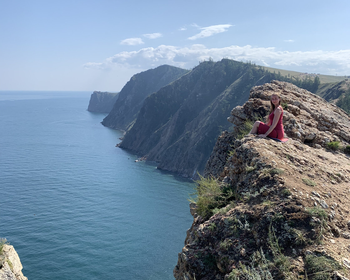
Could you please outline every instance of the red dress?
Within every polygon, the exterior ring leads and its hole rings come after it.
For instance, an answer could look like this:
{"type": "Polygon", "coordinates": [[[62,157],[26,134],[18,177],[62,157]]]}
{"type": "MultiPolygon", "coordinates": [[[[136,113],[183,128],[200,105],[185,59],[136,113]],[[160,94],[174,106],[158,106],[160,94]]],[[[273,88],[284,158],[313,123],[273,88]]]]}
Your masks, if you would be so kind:
{"type": "MultiPolygon", "coordinates": [[[[268,137],[273,138],[283,139],[284,135],[283,122],[282,124],[283,116],[283,111],[282,107],[278,106],[280,107],[282,111],[279,119],[276,126],[273,130],[268,136],[268,137]]],[[[270,127],[270,126],[262,122],[261,122],[258,128],[258,134],[265,134],[268,130],[270,127]]],[[[272,112],[269,116],[269,120],[271,125],[272,125],[274,117],[274,112],[272,112]]]]}

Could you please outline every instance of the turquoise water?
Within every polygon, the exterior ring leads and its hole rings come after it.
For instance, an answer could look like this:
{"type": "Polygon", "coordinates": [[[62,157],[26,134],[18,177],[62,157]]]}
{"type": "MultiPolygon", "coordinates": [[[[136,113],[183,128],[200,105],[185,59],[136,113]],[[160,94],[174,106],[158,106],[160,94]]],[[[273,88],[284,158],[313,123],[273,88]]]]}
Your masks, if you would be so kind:
{"type": "Polygon", "coordinates": [[[8,239],[18,252],[24,267],[23,272],[30,280],[83,279],[173,279],[172,272],[177,262],[177,254],[181,251],[187,230],[192,222],[187,199],[193,191],[193,184],[157,170],[154,165],[143,162],[134,162],[137,157],[115,146],[122,134],[120,132],[103,127],[100,123],[105,115],[86,112],[91,92],[6,92],[2,91],[0,97],[0,237],[8,239]]]}

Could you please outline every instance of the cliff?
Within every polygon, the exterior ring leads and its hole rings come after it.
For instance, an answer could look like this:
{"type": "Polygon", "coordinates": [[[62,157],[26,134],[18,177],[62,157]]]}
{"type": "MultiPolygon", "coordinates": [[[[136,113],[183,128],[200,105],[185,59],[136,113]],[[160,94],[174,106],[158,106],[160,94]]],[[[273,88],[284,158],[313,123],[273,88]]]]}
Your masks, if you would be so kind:
{"type": "Polygon", "coordinates": [[[27,276],[26,278],[22,273],[23,268],[17,253],[14,248],[13,246],[5,244],[6,245],[2,245],[2,249],[0,253],[0,280],[27,280],[27,276]]]}
{"type": "Polygon", "coordinates": [[[220,133],[231,126],[226,120],[231,108],[244,102],[248,99],[249,91],[252,86],[262,84],[271,80],[275,75],[251,64],[238,62],[232,60],[224,59],[216,63],[211,61],[202,62],[190,72],[146,98],[135,122],[131,129],[127,132],[120,146],[147,158],[147,160],[158,162],[158,168],[177,173],[185,177],[194,177],[197,172],[202,173],[211,152],[220,133]]]}
{"type": "Polygon", "coordinates": [[[111,110],[118,97],[118,93],[102,92],[98,91],[94,91],[90,98],[89,104],[88,107],[88,111],[92,112],[101,113],[109,113],[111,110]]]}
{"type": "Polygon", "coordinates": [[[157,91],[161,88],[169,84],[188,72],[189,71],[180,68],[167,65],[163,65],[153,69],[151,69],[137,74],[132,77],[119,93],[118,98],[109,114],[102,122],[103,125],[111,128],[125,130],[131,127],[138,114],[138,113],[142,106],[145,99],[151,94],[157,91]]]}
{"type": "Polygon", "coordinates": [[[242,106],[237,106],[232,111],[228,120],[236,125],[233,132],[223,132],[217,141],[204,173],[207,177],[198,181],[196,203],[191,203],[191,212],[194,217],[193,223],[187,234],[184,247],[179,256],[174,272],[175,279],[311,279],[348,279],[350,270],[350,188],[350,117],[344,111],[313,94],[288,83],[273,81],[275,82],[252,88],[248,101],[242,106]],[[286,133],[289,139],[285,144],[269,139],[261,139],[254,135],[238,137],[247,133],[251,124],[256,118],[265,116],[268,112],[270,95],[275,92],[280,93],[283,99],[284,115],[283,119],[286,133]]]}

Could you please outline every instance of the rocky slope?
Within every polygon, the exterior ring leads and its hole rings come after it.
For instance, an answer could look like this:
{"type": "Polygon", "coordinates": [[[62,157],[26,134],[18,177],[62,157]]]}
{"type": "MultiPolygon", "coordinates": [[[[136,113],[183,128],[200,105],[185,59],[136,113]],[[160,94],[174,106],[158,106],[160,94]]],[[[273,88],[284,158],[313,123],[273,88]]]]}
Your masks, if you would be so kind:
{"type": "Polygon", "coordinates": [[[136,118],[138,113],[142,106],[145,99],[151,94],[157,91],[161,88],[169,84],[188,72],[187,70],[172,66],[167,65],[163,65],[153,69],[151,69],[134,75],[119,93],[118,98],[109,114],[102,122],[103,125],[115,129],[127,130],[133,123],[136,118]]]}
{"type": "Polygon", "coordinates": [[[271,80],[274,75],[253,65],[225,59],[215,63],[211,61],[201,63],[190,72],[171,84],[164,87],[154,94],[150,95],[145,101],[136,121],[132,128],[128,131],[120,145],[120,147],[130,150],[152,161],[158,162],[158,168],[177,173],[186,177],[194,177],[197,172],[202,173],[206,163],[220,133],[231,126],[226,120],[231,107],[244,103],[248,98],[251,86],[262,84],[271,80]]]}
{"type": "Polygon", "coordinates": [[[0,257],[0,280],[27,280],[27,276],[26,278],[22,273],[23,268],[17,253],[12,245],[4,245],[0,257]]]}
{"type": "Polygon", "coordinates": [[[315,95],[287,83],[274,82],[253,88],[246,103],[233,109],[228,120],[236,125],[234,132],[225,132],[219,137],[205,170],[205,175],[214,178],[199,180],[197,204],[191,204],[191,212],[195,218],[192,227],[188,230],[184,248],[180,254],[174,273],[175,279],[347,279],[350,271],[350,156],[350,117],[342,110],[315,95]],[[285,131],[289,139],[285,144],[251,135],[238,139],[237,135],[241,134],[247,126],[247,121],[253,121],[259,116],[265,116],[268,111],[270,94],[278,91],[283,98],[285,131]]]}
{"type": "Polygon", "coordinates": [[[98,91],[94,91],[90,98],[89,104],[88,107],[88,111],[92,112],[101,113],[109,113],[113,107],[115,102],[116,102],[118,95],[118,93],[102,92],[98,91]]]}

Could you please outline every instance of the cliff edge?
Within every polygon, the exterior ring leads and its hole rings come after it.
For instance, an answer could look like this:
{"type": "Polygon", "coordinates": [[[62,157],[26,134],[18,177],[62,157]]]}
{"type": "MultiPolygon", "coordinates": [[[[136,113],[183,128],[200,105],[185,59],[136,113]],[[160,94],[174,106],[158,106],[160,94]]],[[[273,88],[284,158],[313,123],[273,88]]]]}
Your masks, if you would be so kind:
{"type": "Polygon", "coordinates": [[[21,263],[18,255],[13,246],[5,244],[2,248],[0,256],[0,280],[27,280],[28,278],[23,275],[22,271],[23,267],[21,263]]]}
{"type": "Polygon", "coordinates": [[[191,212],[194,217],[193,223],[187,234],[184,246],[173,273],[176,279],[343,279],[348,279],[350,272],[350,156],[350,117],[344,111],[313,94],[288,83],[274,81],[270,83],[255,87],[251,91],[249,100],[242,106],[238,106],[233,109],[228,120],[236,125],[232,133],[225,132],[219,137],[205,170],[205,177],[198,182],[196,203],[191,203],[191,212]],[[259,117],[264,117],[268,114],[270,94],[279,92],[283,99],[284,115],[283,119],[286,135],[289,139],[286,143],[277,142],[271,139],[261,139],[254,135],[245,136],[249,130],[249,125],[259,117]]]}
{"type": "Polygon", "coordinates": [[[109,113],[112,109],[118,97],[118,93],[102,92],[98,91],[94,91],[91,95],[87,111],[98,113],[109,113]]]}

